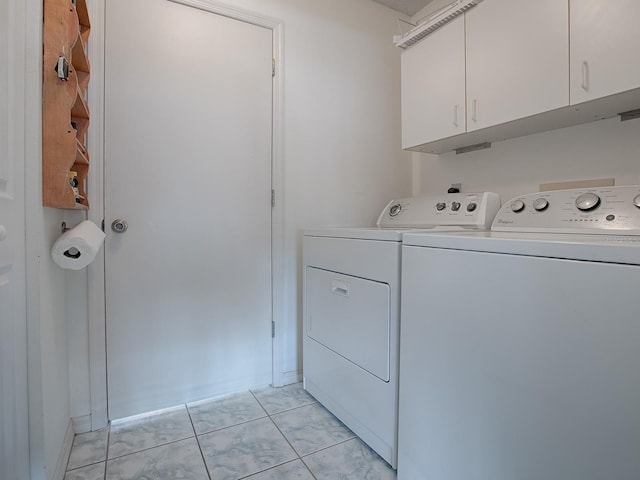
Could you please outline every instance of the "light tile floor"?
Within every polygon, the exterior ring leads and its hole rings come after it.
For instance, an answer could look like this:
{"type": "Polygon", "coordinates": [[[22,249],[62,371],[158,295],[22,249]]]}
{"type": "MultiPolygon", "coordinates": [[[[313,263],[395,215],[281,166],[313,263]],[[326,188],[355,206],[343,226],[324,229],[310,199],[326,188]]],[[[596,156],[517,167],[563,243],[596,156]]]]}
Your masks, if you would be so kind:
{"type": "Polygon", "coordinates": [[[303,390],[300,383],[280,388],[265,388],[212,401],[189,404],[173,411],[119,424],[103,430],[75,436],[64,480],[295,480],[393,480],[397,477],[394,471],[335,417],[303,390]]]}

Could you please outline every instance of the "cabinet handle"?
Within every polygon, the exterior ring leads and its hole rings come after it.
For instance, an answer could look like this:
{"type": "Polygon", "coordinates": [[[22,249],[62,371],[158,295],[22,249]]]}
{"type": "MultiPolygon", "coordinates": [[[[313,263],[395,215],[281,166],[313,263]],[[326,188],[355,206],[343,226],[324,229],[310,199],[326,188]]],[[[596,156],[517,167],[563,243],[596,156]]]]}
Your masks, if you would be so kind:
{"type": "Polygon", "coordinates": [[[454,117],[453,124],[456,129],[459,125],[458,120],[458,105],[454,105],[454,117]]]}
{"type": "Polygon", "coordinates": [[[473,122],[477,122],[477,99],[474,99],[472,102],[472,115],[471,117],[473,122]]]}
{"type": "Polygon", "coordinates": [[[582,64],[582,80],[581,87],[584,91],[588,91],[589,89],[589,66],[587,61],[583,61],[582,64]]]}

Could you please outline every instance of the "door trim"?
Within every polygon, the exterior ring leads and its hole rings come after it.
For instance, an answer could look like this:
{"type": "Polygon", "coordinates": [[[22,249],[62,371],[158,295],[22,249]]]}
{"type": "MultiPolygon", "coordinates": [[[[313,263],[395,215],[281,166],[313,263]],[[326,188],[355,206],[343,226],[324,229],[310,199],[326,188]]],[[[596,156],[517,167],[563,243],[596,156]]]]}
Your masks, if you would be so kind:
{"type": "MultiPolygon", "coordinates": [[[[276,64],[272,95],[272,188],[275,192],[275,205],[272,209],[271,225],[272,237],[271,251],[272,265],[272,319],[275,323],[275,335],[272,342],[272,385],[283,386],[283,335],[279,327],[285,311],[284,266],[284,61],[284,25],[282,21],[250,11],[239,9],[215,0],[166,0],[270,29],[272,33],[274,57],[276,64]]],[[[87,182],[92,207],[88,213],[88,218],[99,225],[103,222],[105,209],[104,194],[104,89],[105,1],[88,0],[87,4],[92,22],[92,37],[88,47],[92,65],[91,87],[88,92],[88,102],[92,117],[92,126],[88,132],[88,149],[92,163],[87,182]]],[[[107,401],[106,318],[104,249],[101,249],[96,261],[89,265],[88,272],[89,374],[91,429],[96,430],[104,427],[108,424],[107,401]]]]}

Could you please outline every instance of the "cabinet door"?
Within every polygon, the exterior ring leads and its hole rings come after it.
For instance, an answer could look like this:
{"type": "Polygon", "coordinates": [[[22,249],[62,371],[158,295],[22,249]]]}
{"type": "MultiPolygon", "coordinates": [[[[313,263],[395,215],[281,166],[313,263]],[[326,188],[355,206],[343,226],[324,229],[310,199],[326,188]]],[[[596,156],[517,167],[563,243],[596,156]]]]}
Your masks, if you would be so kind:
{"type": "Polygon", "coordinates": [[[568,105],[568,63],[568,2],[559,0],[488,0],[466,13],[467,79],[467,130],[471,131],[540,113],[568,105]]]}
{"type": "Polygon", "coordinates": [[[409,148],[465,132],[466,128],[465,120],[464,19],[462,16],[433,33],[401,54],[402,87],[402,148],[409,148]]]}
{"type": "Polygon", "coordinates": [[[640,2],[636,0],[571,0],[571,44],[571,103],[574,104],[640,87],[640,62],[638,62],[638,47],[640,43],[640,31],[637,26],[640,15],[640,2]]]}

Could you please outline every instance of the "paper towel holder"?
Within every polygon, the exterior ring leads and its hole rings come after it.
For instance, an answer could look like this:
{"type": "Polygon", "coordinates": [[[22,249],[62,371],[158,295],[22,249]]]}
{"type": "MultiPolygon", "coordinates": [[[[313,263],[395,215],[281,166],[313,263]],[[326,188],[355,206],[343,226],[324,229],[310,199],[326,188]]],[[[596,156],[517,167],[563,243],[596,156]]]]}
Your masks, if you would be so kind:
{"type": "Polygon", "coordinates": [[[61,233],[65,233],[67,231],[71,229],[68,226],[67,228],[67,224],[64,220],[61,225],[61,233]]]}

